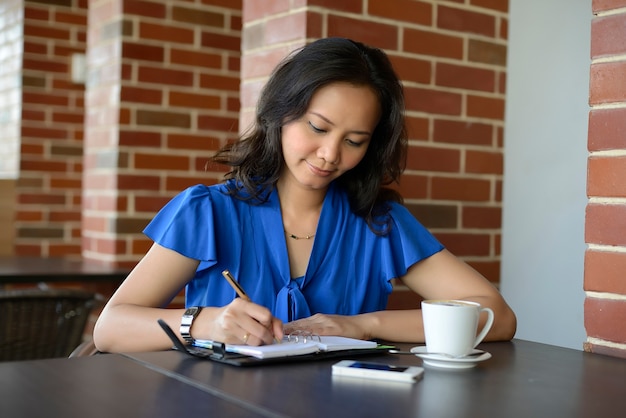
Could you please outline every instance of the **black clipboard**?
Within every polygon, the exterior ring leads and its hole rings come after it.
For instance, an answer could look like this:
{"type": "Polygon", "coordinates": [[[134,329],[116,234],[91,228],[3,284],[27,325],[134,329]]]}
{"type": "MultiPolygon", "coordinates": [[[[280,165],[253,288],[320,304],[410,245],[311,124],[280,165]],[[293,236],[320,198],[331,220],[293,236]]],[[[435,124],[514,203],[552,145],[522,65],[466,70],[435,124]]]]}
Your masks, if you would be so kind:
{"type": "Polygon", "coordinates": [[[214,342],[212,349],[184,345],[165,321],[159,318],[158,323],[174,344],[174,349],[188,354],[195,357],[209,360],[240,367],[255,366],[284,363],[312,361],[324,360],[338,358],[349,358],[357,356],[374,355],[383,355],[388,354],[388,349],[383,347],[379,348],[354,349],[331,351],[319,351],[314,353],[280,357],[266,358],[262,359],[235,353],[227,352],[224,343],[218,343],[214,342]]]}

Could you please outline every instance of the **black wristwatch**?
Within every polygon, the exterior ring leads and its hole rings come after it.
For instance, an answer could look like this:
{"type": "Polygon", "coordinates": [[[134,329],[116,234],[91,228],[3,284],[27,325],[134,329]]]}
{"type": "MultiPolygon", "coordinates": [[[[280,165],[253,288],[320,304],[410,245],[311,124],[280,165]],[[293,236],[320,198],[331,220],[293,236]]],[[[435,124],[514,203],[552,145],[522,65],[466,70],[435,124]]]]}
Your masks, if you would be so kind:
{"type": "Polygon", "coordinates": [[[190,333],[190,331],[193,321],[198,315],[202,309],[202,307],[195,306],[197,307],[191,307],[187,308],[181,319],[180,332],[181,335],[186,342],[190,344],[194,341],[190,333]]]}

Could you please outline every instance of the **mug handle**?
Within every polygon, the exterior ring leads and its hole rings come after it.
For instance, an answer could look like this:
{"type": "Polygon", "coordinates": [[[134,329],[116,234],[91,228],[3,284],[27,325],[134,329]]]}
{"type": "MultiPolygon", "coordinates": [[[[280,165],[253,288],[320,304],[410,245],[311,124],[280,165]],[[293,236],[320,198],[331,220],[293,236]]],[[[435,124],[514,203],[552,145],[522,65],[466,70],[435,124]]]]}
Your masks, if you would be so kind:
{"type": "Polygon", "coordinates": [[[479,312],[486,312],[488,316],[487,321],[477,337],[476,337],[473,348],[475,348],[485,337],[487,333],[488,333],[492,326],[494,321],[494,312],[489,308],[485,307],[481,307],[479,312]]]}

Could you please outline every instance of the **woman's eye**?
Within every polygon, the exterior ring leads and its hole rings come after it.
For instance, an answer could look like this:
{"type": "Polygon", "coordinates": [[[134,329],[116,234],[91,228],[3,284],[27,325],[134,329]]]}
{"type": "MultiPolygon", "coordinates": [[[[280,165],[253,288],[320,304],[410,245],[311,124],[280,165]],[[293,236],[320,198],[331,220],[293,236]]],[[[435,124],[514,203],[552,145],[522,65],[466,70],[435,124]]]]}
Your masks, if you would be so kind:
{"type": "Polygon", "coordinates": [[[348,138],[347,137],[345,141],[351,146],[358,147],[359,147],[364,144],[362,143],[364,142],[360,142],[354,141],[348,138]]]}
{"type": "Polygon", "coordinates": [[[323,133],[326,131],[316,126],[311,122],[309,122],[309,125],[314,132],[319,133],[323,133]]]}

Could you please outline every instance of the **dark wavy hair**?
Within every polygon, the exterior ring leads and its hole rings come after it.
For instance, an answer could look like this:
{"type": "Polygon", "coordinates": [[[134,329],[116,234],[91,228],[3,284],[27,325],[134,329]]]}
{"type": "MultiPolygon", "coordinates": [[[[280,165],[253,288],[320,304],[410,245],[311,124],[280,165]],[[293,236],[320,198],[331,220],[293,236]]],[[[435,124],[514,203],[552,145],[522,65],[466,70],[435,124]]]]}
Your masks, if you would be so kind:
{"type": "Polygon", "coordinates": [[[403,202],[401,196],[394,190],[384,187],[398,180],[405,167],[407,142],[404,115],[404,98],[401,84],[386,54],[382,51],[345,38],[324,38],[309,44],[291,54],[277,66],[261,93],[257,106],[255,123],[249,131],[243,135],[240,141],[228,144],[213,157],[212,161],[232,167],[224,178],[236,180],[228,183],[230,194],[238,198],[264,202],[275,185],[285,164],[281,144],[281,127],[305,114],[315,92],[323,86],[342,81],[357,86],[368,86],[377,94],[381,109],[381,117],[374,131],[365,156],[359,164],[334,181],[347,193],[352,211],[365,219],[371,230],[380,235],[385,234],[389,227],[389,201],[403,202]]]}

